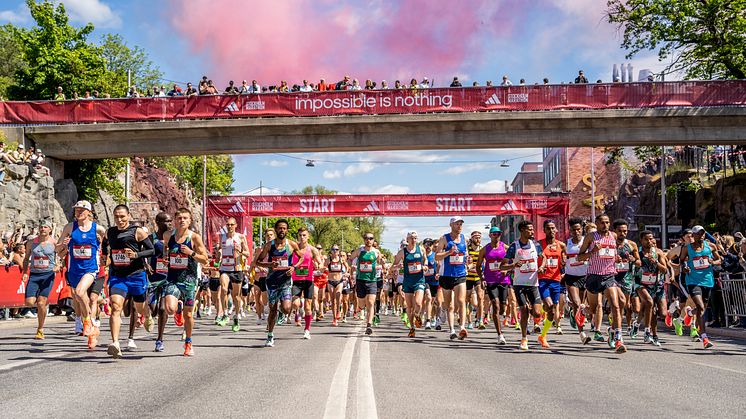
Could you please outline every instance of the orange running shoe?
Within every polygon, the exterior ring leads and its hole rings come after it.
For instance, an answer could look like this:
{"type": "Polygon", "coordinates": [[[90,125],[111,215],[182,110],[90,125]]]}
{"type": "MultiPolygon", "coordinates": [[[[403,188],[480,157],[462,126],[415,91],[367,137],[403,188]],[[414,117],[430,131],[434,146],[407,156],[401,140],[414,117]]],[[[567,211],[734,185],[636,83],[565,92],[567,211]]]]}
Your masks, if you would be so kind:
{"type": "Polygon", "coordinates": [[[410,328],[408,335],[409,338],[414,338],[415,336],[415,330],[414,328],[410,328]]]}
{"type": "Polygon", "coordinates": [[[186,357],[190,356],[194,356],[194,352],[191,341],[184,344],[184,354],[182,354],[186,357]]]}
{"type": "Polygon", "coordinates": [[[665,322],[666,326],[671,327],[673,326],[672,318],[672,314],[669,312],[666,313],[665,322]]]}
{"type": "Polygon", "coordinates": [[[544,349],[549,349],[550,347],[545,336],[539,335],[538,337],[538,341],[544,349]]]}
{"type": "Polygon", "coordinates": [[[338,323],[336,318],[332,320],[332,326],[338,326],[338,323]]]}
{"type": "Polygon", "coordinates": [[[466,329],[461,329],[458,335],[459,340],[464,340],[468,335],[468,331],[467,333],[466,329]]]}
{"type": "Polygon", "coordinates": [[[578,328],[582,328],[583,327],[586,320],[586,317],[584,313],[582,308],[580,308],[576,311],[575,316],[575,321],[576,323],[578,328]]]}
{"type": "Polygon", "coordinates": [[[421,316],[417,315],[419,316],[415,316],[414,323],[414,324],[416,328],[422,328],[423,325],[421,316]]]}
{"type": "Polygon", "coordinates": [[[693,319],[693,313],[691,309],[692,308],[687,307],[686,310],[684,320],[684,325],[688,327],[692,325],[691,324],[693,319]]]}
{"type": "Polygon", "coordinates": [[[100,334],[100,330],[99,329],[94,327],[90,333],[88,335],[87,347],[91,350],[95,349],[97,345],[97,338],[100,334]]]}
{"type": "Polygon", "coordinates": [[[92,321],[88,318],[83,320],[83,336],[88,336],[92,333],[93,327],[92,321]]]}
{"type": "Polygon", "coordinates": [[[184,325],[183,313],[179,312],[175,312],[177,313],[174,313],[174,321],[176,326],[181,327],[184,325]]]}

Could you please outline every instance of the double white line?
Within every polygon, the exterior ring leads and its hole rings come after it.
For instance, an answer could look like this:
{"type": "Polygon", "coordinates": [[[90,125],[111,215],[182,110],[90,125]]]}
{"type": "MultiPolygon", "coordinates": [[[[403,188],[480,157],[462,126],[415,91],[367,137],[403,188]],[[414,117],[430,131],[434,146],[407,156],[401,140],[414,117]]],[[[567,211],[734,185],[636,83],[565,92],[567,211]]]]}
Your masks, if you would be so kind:
{"type": "Polygon", "coordinates": [[[334,374],[324,413],[324,418],[346,418],[348,392],[351,369],[355,346],[359,340],[360,342],[356,382],[356,418],[378,418],[370,362],[370,337],[361,337],[362,326],[358,326],[348,337],[339,363],[334,374]]]}

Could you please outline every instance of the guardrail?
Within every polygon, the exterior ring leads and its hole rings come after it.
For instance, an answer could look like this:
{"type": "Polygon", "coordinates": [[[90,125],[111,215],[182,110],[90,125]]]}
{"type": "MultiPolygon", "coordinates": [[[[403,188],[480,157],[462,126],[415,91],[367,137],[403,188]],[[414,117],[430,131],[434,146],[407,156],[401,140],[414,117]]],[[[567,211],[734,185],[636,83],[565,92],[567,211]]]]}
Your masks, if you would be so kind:
{"type": "Polygon", "coordinates": [[[720,278],[724,302],[726,323],[727,328],[729,321],[731,317],[746,317],[746,273],[734,274],[721,273],[720,278]]]}

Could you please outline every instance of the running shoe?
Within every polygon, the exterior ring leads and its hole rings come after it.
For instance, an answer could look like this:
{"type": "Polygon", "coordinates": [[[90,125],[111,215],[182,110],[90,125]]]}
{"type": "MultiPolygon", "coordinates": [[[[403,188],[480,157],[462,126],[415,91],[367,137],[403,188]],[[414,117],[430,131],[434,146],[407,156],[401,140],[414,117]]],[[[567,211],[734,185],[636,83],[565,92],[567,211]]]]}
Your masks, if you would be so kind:
{"type": "Polygon", "coordinates": [[[273,347],[274,345],[274,337],[272,336],[268,336],[265,342],[265,347],[273,347]]]}
{"type": "Polygon", "coordinates": [[[277,316],[276,325],[282,325],[285,321],[285,315],[281,313],[277,316]]]}
{"type": "Polygon", "coordinates": [[[87,347],[92,350],[93,348],[94,350],[97,345],[97,338],[100,334],[100,330],[99,329],[94,327],[91,332],[88,336],[87,347]]]}
{"type": "Polygon", "coordinates": [[[685,316],[683,321],[685,326],[690,326],[692,322],[693,317],[693,312],[691,308],[689,307],[687,307],[685,311],[685,316]]]}
{"type": "Polygon", "coordinates": [[[591,337],[587,336],[585,332],[581,332],[580,335],[581,344],[586,345],[592,340],[591,337]]]}
{"type": "Polygon", "coordinates": [[[536,333],[540,333],[541,331],[541,326],[537,323],[534,324],[533,332],[536,333]]]}
{"type": "Polygon", "coordinates": [[[714,346],[712,342],[710,341],[708,337],[705,337],[702,339],[703,347],[706,349],[712,348],[714,346]]]}
{"type": "Polygon", "coordinates": [[[214,324],[217,325],[219,325],[220,321],[222,317],[223,316],[216,316],[215,321],[214,319],[214,324]]]}
{"type": "Polygon", "coordinates": [[[606,340],[603,336],[599,331],[594,331],[594,335],[593,340],[597,342],[605,342],[606,340]]]}
{"type": "Polygon", "coordinates": [[[238,332],[240,329],[239,319],[238,318],[234,318],[233,324],[231,328],[232,332],[238,332]]]}
{"type": "Polygon", "coordinates": [[[377,326],[376,327],[380,324],[380,316],[377,314],[375,314],[373,320],[373,326],[377,326]]]}
{"type": "Polygon", "coordinates": [[[183,313],[178,311],[175,313],[174,314],[174,322],[177,327],[182,327],[184,324],[183,313]]]}
{"type": "Polygon", "coordinates": [[[152,316],[148,316],[144,324],[145,330],[149,333],[151,332],[154,324],[154,320],[152,316]]]}
{"type": "Polygon", "coordinates": [[[372,335],[373,331],[372,327],[371,326],[367,326],[365,331],[365,335],[372,335]]]}
{"type": "Polygon", "coordinates": [[[261,325],[262,323],[262,318],[259,316],[257,316],[256,325],[261,325]]]}
{"type": "Polygon", "coordinates": [[[558,326],[556,329],[556,334],[559,335],[563,335],[563,331],[561,327],[562,326],[558,326]]]}
{"type": "Polygon", "coordinates": [[[155,348],[154,352],[163,352],[165,349],[163,342],[160,340],[156,340],[155,344],[155,348]]]}
{"type": "Polygon", "coordinates": [[[82,330],[83,336],[88,336],[91,334],[94,327],[90,319],[84,319],[82,324],[83,326],[82,330]]]}
{"type": "Polygon", "coordinates": [[[304,332],[303,338],[307,340],[310,340],[311,338],[310,330],[306,329],[304,332]]]}
{"type": "Polygon", "coordinates": [[[610,326],[608,327],[607,328],[607,334],[608,336],[606,341],[610,348],[610,349],[614,349],[616,344],[616,338],[614,332],[610,326]]]}
{"type": "Polygon", "coordinates": [[[544,349],[549,349],[550,347],[547,341],[545,336],[539,335],[537,339],[538,341],[544,349]]]}
{"type": "Polygon", "coordinates": [[[526,339],[522,339],[520,343],[519,349],[525,351],[526,351],[529,349],[528,346],[528,340],[526,339]]]}
{"type": "Polygon", "coordinates": [[[485,330],[486,328],[485,322],[483,321],[479,322],[477,329],[478,328],[480,330],[485,330]]]}
{"type": "Polygon", "coordinates": [[[401,316],[400,317],[402,322],[406,324],[408,321],[408,316],[406,312],[402,312],[401,316]]]}
{"type": "Polygon", "coordinates": [[[229,319],[228,315],[224,315],[221,319],[220,323],[219,324],[220,326],[225,327],[228,323],[229,319]]]}
{"type": "Polygon", "coordinates": [[[615,352],[619,354],[627,352],[627,349],[623,342],[620,340],[615,340],[615,352]]]}
{"type": "Polygon", "coordinates": [[[112,343],[108,345],[107,352],[107,354],[111,356],[115,359],[123,358],[122,357],[122,353],[119,342],[118,341],[112,343]]]}
{"type": "Polygon", "coordinates": [[[427,320],[425,324],[425,330],[431,330],[431,324],[430,320],[427,320]]]}
{"type": "Polygon", "coordinates": [[[682,336],[683,334],[683,323],[681,319],[679,318],[674,318],[673,320],[673,324],[675,328],[675,331],[678,336],[682,336]]]}
{"type": "Polygon", "coordinates": [[[440,331],[442,330],[442,326],[439,321],[436,321],[435,329],[436,331],[440,331]]]}
{"type": "Polygon", "coordinates": [[[185,357],[194,356],[194,351],[191,342],[186,342],[184,345],[184,354],[183,354],[185,357]]]}
{"type": "Polygon", "coordinates": [[[467,333],[466,329],[461,329],[458,335],[459,340],[464,340],[468,335],[468,331],[467,333]]]}
{"type": "Polygon", "coordinates": [[[515,330],[516,330],[520,331],[521,329],[520,323],[516,323],[514,326],[515,330]]]}
{"type": "Polygon", "coordinates": [[[652,344],[658,347],[662,346],[661,345],[659,339],[660,338],[656,335],[655,335],[653,336],[652,337],[652,344]]]}
{"type": "Polygon", "coordinates": [[[506,345],[506,340],[504,336],[505,335],[500,334],[498,337],[498,345],[506,345]]]}
{"type": "Polygon", "coordinates": [[[336,318],[335,317],[332,321],[332,326],[336,326],[334,327],[338,326],[338,322],[336,318]]]}
{"type": "Polygon", "coordinates": [[[581,308],[576,311],[576,313],[574,317],[575,322],[578,328],[582,328],[584,326],[586,319],[586,317],[584,313],[582,308],[581,308]]]}
{"type": "Polygon", "coordinates": [[[456,330],[452,330],[449,337],[451,341],[452,340],[455,340],[458,336],[456,332],[454,331],[456,330]]]}
{"type": "Polygon", "coordinates": [[[140,314],[138,316],[137,328],[142,327],[144,324],[144,315],[140,314]]]}
{"type": "Polygon", "coordinates": [[[422,328],[423,325],[421,316],[417,315],[415,316],[414,317],[414,327],[417,328],[422,328]]]}
{"type": "Polygon", "coordinates": [[[471,322],[470,322],[466,325],[466,329],[471,330],[473,330],[473,326],[471,322]]]}
{"type": "Polygon", "coordinates": [[[643,341],[646,344],[652,343],[652,336],[649,331],[645,331],[643,341]]]}
{"type": "Polygon", "coordinates": [[[665,322],[666,326],[671,327],[672,327],[672,322],[673,318],[671,313],[669,312],[666,313],[665,322]]]}
{"type": "Polygon", "coordinates": [[[45,338],[45,336],[43,330],[39,329],[37,331],[34,339],[37,340],[44,340],[45,338]]]}
{"type": "Polygon", "coordinates": [[[634,321],[631,328],[630,332],[630,336],[632,339],[636,339],[638,337],[639,331],[639,323],[636,321],[634,321]]]}
{"type": "Polygon", "coordinates": [[[410,328],[409,330],[408,337],[410,338],[414,338],[415,336],[415,330],[414,328],[410,328]]]}
{"type": "Polygon", "coordinates": [[[128,339],[127,347],[126,345],[127,350],[136,350],[137,348],[137,346],[134,339],[128,339]]]}
{"type": "Polygon", "coordinates": [[[94,319],[93,322],[94,327],[100,328],[100,323],[101,325],[100,319],[94,319]]]}
{"type": "Polygon", "coordinates": [[[701,340],[698,332],[698,328],[694,327],[691,327],[690,332],[690,337],[694,342],[698,342],[701,340]]]}
{"type": "Polygon", "coordinates": [[[300,327],[301,325],[301,323],[298,317],[296,315],[295,325],[296,327],[300,327]]]}

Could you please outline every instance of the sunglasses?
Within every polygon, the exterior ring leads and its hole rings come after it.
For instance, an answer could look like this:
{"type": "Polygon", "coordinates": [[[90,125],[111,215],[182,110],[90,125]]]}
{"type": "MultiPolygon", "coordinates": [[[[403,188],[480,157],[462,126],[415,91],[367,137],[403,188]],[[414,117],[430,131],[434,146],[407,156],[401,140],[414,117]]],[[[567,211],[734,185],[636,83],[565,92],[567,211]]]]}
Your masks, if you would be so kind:
{"type": "Polygon", "coordinates": [[[369,237],[364,237],[365,240],[372,240],[375,238],[371,236],[369,237]]]}
{"type": "Polygon", "coordinates": [[[331,251],[339,251],[339,248],[332,248],[331,251]]]}

